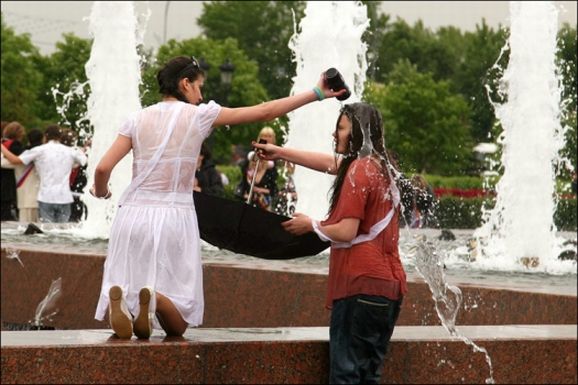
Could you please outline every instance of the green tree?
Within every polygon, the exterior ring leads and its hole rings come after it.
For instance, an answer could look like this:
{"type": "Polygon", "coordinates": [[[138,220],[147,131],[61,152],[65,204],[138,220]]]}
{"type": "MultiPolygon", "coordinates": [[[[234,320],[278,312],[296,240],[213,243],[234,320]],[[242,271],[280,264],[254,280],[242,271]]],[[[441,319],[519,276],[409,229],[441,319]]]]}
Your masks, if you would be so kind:
{"type": "Polygon", "coordinates": [[[85,118],[87,110],[86,104],[90,91],[85,70],[85,63],[89,60],[91,49],[91,40],[78,37],[71,33],[63,34],[63,40],[56,43],[56,51],[42,61],[42,69],[44,76],[42,90],[40,97],[43,103],[43,109],[40,116],[44,121],[55,122],[67,126],[80,133],[85,132],[93,132],[88,122],[85,118]]]}
{"type": "Polygon", "coordinates": [[[386,145],[391,149],[398,153],[407,171],[447,175],[468,173],[471,166],[472,142],[468,117],[470,112],[468,104],[461,95],[452,92],[448,81],[435,81],[430,73],[421,73],[407,60],[400,60],[393,68],[387,85],[370,84],[365,95],[367,101],[377,106],[383,113],[386,145]]]}
{"type": "MultiPolygon", "coordinates": [[[[265,85],[268,93],[272,98],[284,97],[288,94],[292,85],[292,79],[295,75],[295,66],[292,61],[293,55],[288,46],[289,41],[296,28],[293,23],[298,22],[304,15],[305,1],[212,1],[203,3],[203,12],[197,21],[207,38],[218,40],[234,37],[238,42],[239,48],[246,52],[248,56],[258,64],[258,77],[261,84],[265,85]]],[[[217,66],[223,62],[209,61],[217,66]]],[[[236,67],[236,62],[232,60],[236,67]]]]}
{"type": "MultiPolygon", "coordinates": [[[[258,104],[268,100],[267,92],[257,78],[258,66],[254,60],[250,60],[244,51],[239,48],[235,39],[230,38],[220,41],[203,38],[195,38],[182,41],[171,40],[159,48],[155,63],[146,68],[143,74],[143,90],[142,105],[146,106],[158,102],[161,97],[158,92],[156,77],[158,70],[171,58],[182,55],[189,56],[193,53],[196,58],[204,57],[208,63],[222,63],[227,57],[236,64],[231,87],[225,105],[234,107],[258,104]]],[[[259,130],[264,126],[262,122],[231,127],[216,128],[208,140],[217,161],[224,162],[229,159],[231,151],[231,144],[244,144],[249,146],[252,140],[256,139],[259,130]]],[[[205,102],[212,99],[223,101],[225,89],[220,83],[220,72],[217,66],[211,66],[208,72],[203,91],[205,102]]]]}
{"type": "MultiPolygon", "coordinates": [[[[458,91],[468,100],[471,107],[470,121],[474,140],[478,142],[484,142],[491,141],[490,136],[495,120],[495,114],[487,95],[486,86],[495,91],[498,81],[507,65],[508,55],[507,50],[501,57],[498,67],[493,67],[500,56],[500,52],[505,45],[508,37],[508,31],[504,29],[493,30],[483,19],[481,24],[476,25],[476,31],[464,33],[464,54],[460,61],[460,67],[454,79],[458,91]]],[[[498,101],[494,93],[492,98],[498,101]]]]}
{"type": "Polygon", "coordinates": [[[1,107],[1,120],[6,121],[19,121],[25,126],[36,125],[40,104],[38,96],[42,85],[42,75],[37,69],[35,63],[40,55],[38,49],[32,44],[29,34],[17,35],[12,28],[7,26],[1,17],[1,53],[0,57],[1,77],[1,95],[0,99],[1,107]]]}
{"type": "Polygon", "coordinates": [[[460,60],[461,52],[463,45],[463,39],[459,29],[452,27],[443,27],[436,33],[425,27],[422,21],[418,20],[413,27],[399,17],[394,23],[387,22],[385,18],[381,18],[381,26],[380,39],[372,44],[378,55],[376,62],[378,70],[374,80],[382,82],[386,81],[395,64],[400,60],[407,60],[417,68],[419,72],[430,72],[435,80],[448,80],[456,73],[460,60]]]}
{"type": "Polygon", "coordinates": [[[575,169],[577,166],[577,121],[576,115],[578,90],[577,92],[577,29],[572,27],[566,22],[559,31],[558,36],[557,64],[562,80],[562,110],[562,123],[568,127],[566,135],[566,145],[562,153],[571,163],[575,169]]]}

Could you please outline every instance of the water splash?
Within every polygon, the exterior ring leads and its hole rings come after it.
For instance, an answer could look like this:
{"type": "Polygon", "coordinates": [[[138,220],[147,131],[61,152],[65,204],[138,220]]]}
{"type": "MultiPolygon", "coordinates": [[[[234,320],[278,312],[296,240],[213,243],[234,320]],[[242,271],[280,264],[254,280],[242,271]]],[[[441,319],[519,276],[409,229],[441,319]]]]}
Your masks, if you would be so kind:
{"type": "MultiPolygon", "coordinates": [[[[90,57],[85,66],[87,76],[90,85],[91,93],[88,99],[87,116],[94,127],[92,146],[89,152],[87,169],[88,187],[93,185],[95,167],[117,136],[121,124],[128,118],[129,114],[140,109],[139,85],[141,81],[140,72],[140,57],[137,51],[138,38],[142,38],[142,33],[137,28],[137,20],[132,2],[115,2],[95,1],[92,7],[89,22],[89,30],[94,39],[90,57]]],[[[113,195],[109,201],[97,200],[87,194],[84,199],[88,210],[88,218],[78,230],[79,235],[88,235],[104,238],[108,237],[111,222],[114,215],[119,197],[130,182],[132,156],[130,152],[115,168],[110,179],[110,189],[113,195]]]]}
{"type": "Polygon", "coordinates": [[[16,249],[8,248],[5,249],[6,253],[6,258],[9,259],[15,259],[19,262],[22,267],[24,267],[24,265],[20,258],[20,250],[16,249]]]}
{"type": "MultiPolygon", "coordinates": [[[[322,72],[333,66],[338,69],[351,89],[352,95],[345,103],[360,101],[366,77],[367,64],[366,57],[367,45],[360,39],[369,25],[366,6],[359,2],[324,2],[308,1],[305,11],[305,15],[299,24],[300,32],[293,35],[289,45],[295,56],[296,68],[296,75],[293,79],[292,94],[310,89],[317,83],[322,72]]],[[[309,151],[332,153],[332,137],[341,104],[337,99],[316,103],[312,103],[289,114],[289,132],[285,145],[309,151]]],[[[333,181],[333,176],[323,175],[303,167],[296,167],[294,179],[298,197],[296,211],[320,219],[325,217],[329,206],[327,193],[333,181]]]]}
{"type": "Polygon", "coordinates": [[[47,294],[43,300],[39,304],[36,309],[33,323],[33,326],[38,327],[43,326],[42,324],[43,320],[51,320],[54,315],[58,313],[57,309],[48,314],[46,313],[54,309],[57,301],[60,297],[62,293],[61,285],[62,281],[61,276],[59,278],[53,281],[50,286],[47,294]]]}
{"type": "Polygon", "coordinates": [[[423,277],[431,291],[435,306],[436,311],[443,326],[450,335],[459,339],[468,345],[470,345],[475,352],[483,353],[489,368],[489,376],[484,382],[491,384],[495,383],[493,376],[493,367],[491,359],[486,349],[479,346],[470,339],[460,334],[456,327],[456,319],[462,304],[462,292],[457,286],[449,285],[445,279],[444,268],[444,264],[434,247],[429,243],[424,235],[418,235],[413,238],[413,242],[408,251],[413,258],[417,272],[423,277]]]}
{"type": "Polygon", "coordinates": [[[557,257],[562,250],[562,239],[557,238],[553,217],[556,204],[555,191],[555,166],[560,163],[559,151],[563,148],[565,128],[560,125],[561,107],[561,81],[555,62],[558,11],[552,2],[510,2],[511,27],[509,41],[502,51],[509,49],[509,63],[499,83],[498,96],[506,102],[502,104],[491,100],[497,116],[504,130],[498,141],[502,148],[501,161],[504,171],[496,187],[497,199],[494,209],[484,212],[484,224],[475,232],[480,244],[482,256],[475,263],[480,265],[509,270],[528,269],[553,273],[576,270],[576,264],[569,261],[558,261],[557,257]]]}

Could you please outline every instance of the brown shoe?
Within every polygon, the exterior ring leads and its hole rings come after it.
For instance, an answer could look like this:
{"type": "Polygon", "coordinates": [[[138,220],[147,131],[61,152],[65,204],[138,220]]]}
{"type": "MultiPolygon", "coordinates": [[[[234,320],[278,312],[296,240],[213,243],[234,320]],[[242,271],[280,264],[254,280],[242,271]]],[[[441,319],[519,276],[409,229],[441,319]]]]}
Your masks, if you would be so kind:
{"type": "Polygon", "coordinates": [[[139,301],[140,307],[139,314],[134,322],[134,333],[138,338],[145,339],[149,339],[152,333],[152,323],[154,314],[150,312],[150,304],[153,299],[154,291],[149,287],[143,287],[139,293],[139,301]]]}
{"type": "Polygon", "coordinates": [[[130,339],[133,333],[132,318],[122,296],[123,295],[122,290],[119,286],[112,286],[109,291],[109,297],[110,301],[109,308],[109,319],[111,327],[117,336],[122,339],[130,339]]]}

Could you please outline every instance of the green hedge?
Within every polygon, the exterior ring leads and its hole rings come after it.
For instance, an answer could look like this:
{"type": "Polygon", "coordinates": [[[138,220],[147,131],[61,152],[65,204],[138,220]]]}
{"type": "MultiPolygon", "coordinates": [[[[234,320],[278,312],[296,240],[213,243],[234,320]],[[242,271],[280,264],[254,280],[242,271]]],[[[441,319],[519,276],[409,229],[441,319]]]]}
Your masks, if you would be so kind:
{"type": "MultiPolygon", "coordinates": [[[[465,229],[471,229],[479,227],[482,222],[482,206],[485,205],[486,209],[492,208],[495,203],[494,199],[472,198],[441,197],[438,201],[438,205],[436,209],[436,217],[440,228],[465,229]]],[[[554,222],[559,230],[568,231],[575,231],[578,229],[577,206],[577,198],[571,199],[561,199],[554,215],[554,222]]]]}

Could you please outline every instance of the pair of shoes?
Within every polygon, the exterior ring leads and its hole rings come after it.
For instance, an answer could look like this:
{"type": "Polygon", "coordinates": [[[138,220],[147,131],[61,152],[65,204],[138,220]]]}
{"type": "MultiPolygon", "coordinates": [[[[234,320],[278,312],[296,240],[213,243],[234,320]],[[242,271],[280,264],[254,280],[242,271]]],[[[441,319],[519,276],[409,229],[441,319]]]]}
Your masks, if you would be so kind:
{"type": "Polygon", "coordinates": [[[110,304],[109,305],[109,319],[111,327],[117,336],[122,339],[129,339],[132,337],[133,331],[132,317],[127,307],[122,295],[122,289],[118,286],[112,286],[109,291],[110,304]]]}
{"type": "Polygon", "coordinates": [[[143,287],[139,293],[139,303],[140,307],[139,314],[134,322],[134,333],[138,338],[143,339],[149,339],[152,333],[152,322],[154,318],[154,313],[150,313],[150,305],[153,298],[155,294],[152,288],[148,287],[143,287]]]}

